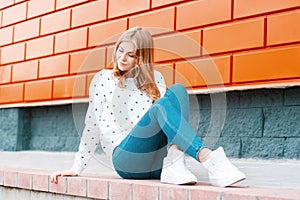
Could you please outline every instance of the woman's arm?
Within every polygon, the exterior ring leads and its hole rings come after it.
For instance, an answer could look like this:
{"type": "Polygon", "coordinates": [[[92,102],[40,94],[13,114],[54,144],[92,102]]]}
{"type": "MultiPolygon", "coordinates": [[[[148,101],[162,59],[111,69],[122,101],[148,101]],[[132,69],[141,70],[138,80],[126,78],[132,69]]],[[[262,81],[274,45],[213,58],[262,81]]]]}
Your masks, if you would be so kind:
{"type": "Polygon", "coordinates": [[[78,151],[75,155],[73,166],[68,170],[61,171],[57,171],[52,174],[50,178],[52,183],[57,183],[58,177],[61,176],[73,176],[80,175],[87,165],[91,157],[94,153],[96,149],[100,142],[100,131],[97,119],[99,119],[101,115],[102,111],[102,104],[103,102],[102,95],[99,93],[104,91],[99,91],[99,87],[102,83],[103,79],[104,69],[95,75],[90,85],[89,90],[89,104],[85,119],[85,127],[82,134],[80,142],[78,151]]]}

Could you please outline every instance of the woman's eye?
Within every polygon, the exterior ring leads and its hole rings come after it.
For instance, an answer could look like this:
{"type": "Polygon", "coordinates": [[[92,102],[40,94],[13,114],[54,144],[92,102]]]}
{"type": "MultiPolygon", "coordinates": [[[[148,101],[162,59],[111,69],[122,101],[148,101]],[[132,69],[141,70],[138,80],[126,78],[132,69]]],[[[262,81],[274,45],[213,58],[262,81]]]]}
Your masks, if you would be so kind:
{"type": "Polygon", "coordinates": [[[124,50],[119,48],[118,50],[121,54],[122,52],[123,54],[124,50]]]}
{"type": "Polygon", "coordinates": [[[136,56],[133,54],[128,54],[130,58],[131,57],[134,58],[136,56]]]}

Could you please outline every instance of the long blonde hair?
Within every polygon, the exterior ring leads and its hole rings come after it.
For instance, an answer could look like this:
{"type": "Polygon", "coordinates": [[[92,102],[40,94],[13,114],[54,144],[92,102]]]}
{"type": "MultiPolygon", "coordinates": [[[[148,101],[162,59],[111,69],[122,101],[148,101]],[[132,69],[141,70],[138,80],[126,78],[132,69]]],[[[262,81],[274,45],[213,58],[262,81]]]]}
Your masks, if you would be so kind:
{"type": "Polygon", "coordinates": [[[113,55],[113,64],[114,62],[113,75],[119,79],[119,87],[125,87],[124,83],[127,77],[134,78],[135,83],[137,87],[142,91],[146,93],[152,100],[153,103],[160,97],[160,93],[156,85],[154,80],[153,57],[153,40],[151,34],[146,30],[140,27],[135,27],[126,31],[121,35],[116,44],[114,48],[113,55]],[[120,45],[123,41],[130,42],[134,45],[135,49],[137,62],[135,67],[126,72],[119,70],[117,63],[116,53],[120,45]]]}

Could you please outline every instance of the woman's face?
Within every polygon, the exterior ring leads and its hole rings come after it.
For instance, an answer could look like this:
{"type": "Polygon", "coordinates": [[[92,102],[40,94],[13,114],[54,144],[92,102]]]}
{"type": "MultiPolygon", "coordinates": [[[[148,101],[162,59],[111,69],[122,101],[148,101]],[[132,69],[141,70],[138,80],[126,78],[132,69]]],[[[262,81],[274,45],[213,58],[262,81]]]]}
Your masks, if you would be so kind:
{"type": "Polygon", "coordinates": [[[136,64],[136,60],[137,60],[134,46],[132,43],[128,42],[122,42],[119,46],[116,53],[117,63],[119,70],[124,71],[124,72],[129,70],[133,68],[136,64]]]}

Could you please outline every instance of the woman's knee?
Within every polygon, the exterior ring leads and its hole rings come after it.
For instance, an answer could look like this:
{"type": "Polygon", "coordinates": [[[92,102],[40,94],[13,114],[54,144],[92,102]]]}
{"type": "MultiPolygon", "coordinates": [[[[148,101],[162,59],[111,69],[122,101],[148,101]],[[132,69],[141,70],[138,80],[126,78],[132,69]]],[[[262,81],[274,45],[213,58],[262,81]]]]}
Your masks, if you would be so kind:
{"type": "Polygon", "coordinates": [[[176,95],[186,95],[187,93],[186,88],[181,84],[175,84],[171,86],[168,88],[168,90],[176,95]]]}

